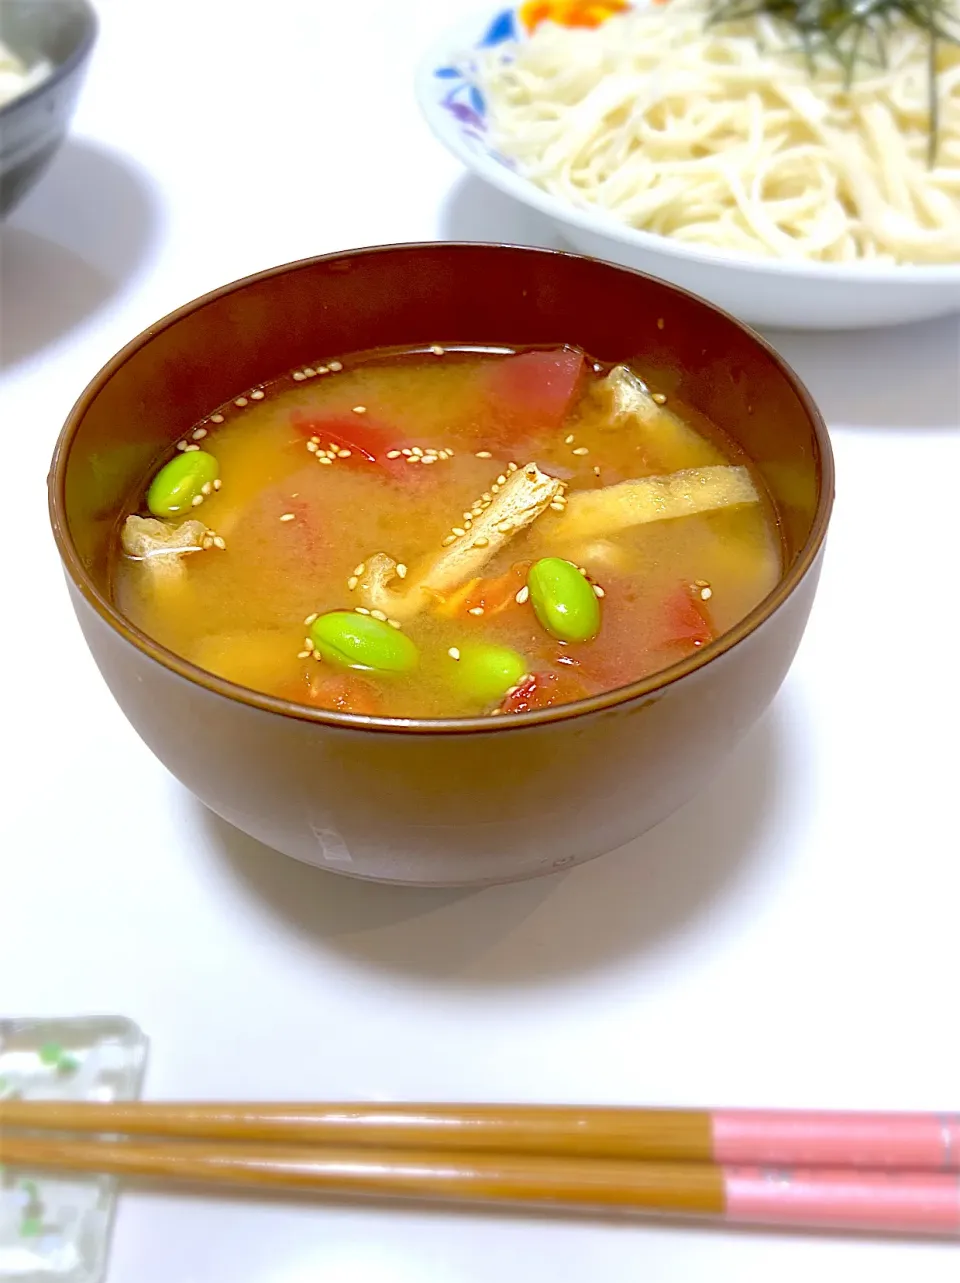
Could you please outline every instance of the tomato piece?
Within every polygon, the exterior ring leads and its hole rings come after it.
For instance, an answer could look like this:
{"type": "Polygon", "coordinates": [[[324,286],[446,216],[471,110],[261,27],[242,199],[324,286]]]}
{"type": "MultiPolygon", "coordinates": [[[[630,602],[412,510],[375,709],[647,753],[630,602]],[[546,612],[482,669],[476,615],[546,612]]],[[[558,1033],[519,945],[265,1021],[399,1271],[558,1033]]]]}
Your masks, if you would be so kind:
{"type": "Polygon", "coordinates": [[[489,431],[492,438],[490,443],[503,447],[518,444],[518,438],[546,431],[556,431],[562,425],[577,391],[584,364],[584,355],[579,349],[566,348],[528,352],[503,358],[491,363],[483,372],[482,392],[490,415],[489,431]]]}
{"type": "Polygon", "coordinates": [[[559,674],[547,671],[533,673],[524,678],[518,685],[502,702],[501,708],[504,713],[519,713],[544,709],[564,703],[569,703],[587,697],[587,690],[568,673],[559,674]]]}
{"type": "Polygon", "coordinates": [[[382,705],[379,693],[373,685],[356,674],[330,670],[323,666],[316,666],[324,671],[309,673],[304,684],[293,697],[297,701],[336,711],[373,716],[379,714],[382,705]]]}
{"type": "Polygon", "coordinates": [[[349,458],[337,460],[337,465],[373,464],[382,472],[398,479],[403,477],[405,481],[421,481],[431,470],[420,465],[409,465],[404,457],[387,458],[387,453],[407,447],[407,442],[396,430],[372,420],[367,415],[361,416],[351,413],[333,413],[307,417],[302,411],[293,411],[291,422],[298,433],[307,439],[318,437],[321,448],[332,446],[350,451],[349,458]]]}
{"type": "Polygon", "coordinates": [[[448,597],[438,609],[438,613],[453,617],[469,616],[472,610],[483,609],[483,616],[470,616],[479,619],[499,614],[516,603],[516,595],[524,585],[530,566],[530,562],[517,562],[502,576],[488,579],[480,578],[472,579],[448,597]]]}
{"type": "Polygon", "coordinates": [[[681,585],[665,602],[662,610],[660,635],[654,639],[654,646],[691,646],[699,648],[714,639],[714,630],[700,603],[686,585],[681,585]]]}

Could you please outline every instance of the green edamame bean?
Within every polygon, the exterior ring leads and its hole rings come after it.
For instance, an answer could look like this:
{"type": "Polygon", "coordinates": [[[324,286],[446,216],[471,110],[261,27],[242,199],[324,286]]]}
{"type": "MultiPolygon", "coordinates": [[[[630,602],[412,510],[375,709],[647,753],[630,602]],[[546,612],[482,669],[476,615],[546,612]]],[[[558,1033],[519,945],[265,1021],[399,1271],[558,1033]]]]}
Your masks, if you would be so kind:
{"type": "Polygon", "coordinates": [[[557,557],[548,557],[537,561],[527,574],[530,600],[537,618],[546,631],[558,639],[570,642],[585,642],[596,636],[600,629],[601,615],[599,602],[591,584],[571,562],[557,557]]]}
{"type": "Polygon", "coordinates": [[[310,627],[309,635],[321,657],[343,667],[379,673],[406,673],[415,669],[419,661],[419,651],[409,637],[389,624],[371,616],[349,611],[334,611],[318,617],[310,627]]]}
{"type": "Polygon", "coordinates": [[[477,643],[466,645],[458,649],[459,659],[454,666],[456,683],[464,694],[482,704],[491,704],[499,701],[511,687],[517,684],[527,673],[528,665],[521,655],[509,648],[497,645],[477,643]]]}
{"type": "Polygon", "coordinates": [[[178,454],[159,471],[152,481],[147,494],[147,505],[152,515],[159,518],[170,517],[189,511],[198,497],[202,499],[205,485],[212,486],[219,474],[219,466],[215,457],[204,451],[185,451],[178,454]]]}

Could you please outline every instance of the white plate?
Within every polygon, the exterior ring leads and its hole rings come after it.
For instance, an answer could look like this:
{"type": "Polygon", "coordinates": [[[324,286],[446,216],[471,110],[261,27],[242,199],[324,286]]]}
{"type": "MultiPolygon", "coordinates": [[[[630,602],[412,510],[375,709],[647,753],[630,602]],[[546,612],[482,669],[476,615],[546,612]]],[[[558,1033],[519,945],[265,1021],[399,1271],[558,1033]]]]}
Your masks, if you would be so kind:
{"type": "Polygon", "coordinates": [[[915,266],[806,263],[759,259],[687,244],[631,228],[600,212],[581,209],[547,193],[522,176],[488,143],[486,103],[461,72],[478,49],[525,36],[516,9],[500,9],[453,27],[422,60],[417,75],[417,93],[422,112],[437,138],[472,171],[505,193],[538,210],[554,221],[569,244],[588,254],[642,270],[692,290],[751,323],[767,326],[812,329],[876,327],[926,319],[960,311],[960,264],[915,266]]]}

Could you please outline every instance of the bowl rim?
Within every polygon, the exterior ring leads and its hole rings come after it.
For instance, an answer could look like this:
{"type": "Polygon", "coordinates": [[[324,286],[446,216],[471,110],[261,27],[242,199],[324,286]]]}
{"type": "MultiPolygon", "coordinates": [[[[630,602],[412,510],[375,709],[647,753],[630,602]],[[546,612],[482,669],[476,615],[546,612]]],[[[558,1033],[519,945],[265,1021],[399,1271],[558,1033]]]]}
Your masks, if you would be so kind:
{"type": "MultiPolygon", "coordinates": [[[[83,14],[86,26],[80,40],[66,59],[53,65],[50,73],[29,90],[16,96],[0,107],[0,123],[7,116],[39,99],[44,93],[65,79],[82,65],[90,54],[98,38],[100,26],[99,15],[89,0],[74,0],[83,14]]],[[[10,46],[15,55],[19,56],[18,51],[10,46]]],[[[0,0],[0,10],[4,1],[0,0]]]]}
{"type": "Polygon", "coordinates": [[[635,269],[563,251],[526,246],[445,241],[386,244],[307,257],[259,271],[220,286],[184,304],[147,327],[125,345],[93,377],[70,410],[56,444],[47,478],[49,520],[67,577],[102,621],[147,658],[208,692],[267,713],[330,727],[395,734],[435,734],[516,733],[531,727],[574,719],[643,699],[655,700],[666,688],[725,655],[771,617],[800,584],[816,560],[824,542],[834,500],[834,459],[828,431],[819,409],[800,378],[768,342],[741,321],[687,290],[635,269]],[[73,444],[89,407],[112,377],[156,336],[202,308],[259,282],[323,264],[390,254],[415,255],[425,252],[475,252],[479,249],[494,253],[504,250],[546,260],[567,259],[584,262],[605,271],[631,274],[720,314],[772,360],[796,395],[813,430],[818,497],[809,535],[773,589],[742,620],[700,651],[636,682],[582,700],[506,717],[400,718],[354,714],[318,708],[267,695],[216,676],[161,645],[127,619],[96,586],[78,552],[68,527],[65,494],[73,444]]]}
{"type": "MultiPolygon", "coordinates": [[[[413,82],[420,111],[435,138],[467,168],[504,193],[556,221],[629,246],[711,268],[786,279],[829,282],[870,287],[928,286],[937,288],[960,283],[960,262],[937,264],[830,263],[811,260],[768,259],[736,251],[696,245],[628,225],[598,209],[581,208],[542,189],[526,177],[495,160],[489,145],[479,138],[471,147],[449,112],[445,111],[437,96],[437,86],[444,83],[434,75],[438,67],[453,65],[466,53],[479,47],[476,40],[484,19],[483,10],[450,26],[444,35],[434,40],[420,57],[413,82]]],[[[485,13],[487,24],[498,12],[517,12],[519,5],[503,3],[485,13]]]]}

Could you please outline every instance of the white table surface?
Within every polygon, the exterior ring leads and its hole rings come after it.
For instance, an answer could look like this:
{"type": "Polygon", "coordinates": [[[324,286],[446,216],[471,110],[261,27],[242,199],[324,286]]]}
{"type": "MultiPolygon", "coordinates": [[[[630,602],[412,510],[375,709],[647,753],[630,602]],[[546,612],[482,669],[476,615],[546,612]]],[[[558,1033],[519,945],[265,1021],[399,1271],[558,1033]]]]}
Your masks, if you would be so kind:
{"type": "MultiPolygon", "coordinates": [[[[9,1015],[116,1011],[137,1019],[153,1039],[147,1090],[152,1097],[428,1098],[960,1109],[960,845],[957,817],[960,705],[957,489],[960,476],[960,320],[872,334],[774,336],[817,395],[834,432],[839,491],[822,588],[798,659],[774,707],[704,795],[632,847],[552,879],[474,893],[388,889],[334,878],[274,855],[209,816],[155,761],[118,712],[84,648],[68,604],[45,515],[44,475],[60,423],[84,384],[119,346],[164,312],[222,282],[288,259],[364,244],[443,237],[556,242],[540,220],[465,178],[421,126],[409,84],[417,51],[464,6],[452,0],[168,0],[162,5],[100,0],[104,30],[71,138],[48,175],[2,231],[4,512],[9,531],[0,628],[5,752],[0,816],[0,1010],[9,1015]]],[[[122,1197],[109,1283],[592,1283],[642,1279],[660,1283],[797,1283],[865,1277],[873,1283],[957,1283],[960,1247],[437,1211],[385,1210],[139,1192],[122,1197]]]]}

